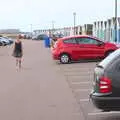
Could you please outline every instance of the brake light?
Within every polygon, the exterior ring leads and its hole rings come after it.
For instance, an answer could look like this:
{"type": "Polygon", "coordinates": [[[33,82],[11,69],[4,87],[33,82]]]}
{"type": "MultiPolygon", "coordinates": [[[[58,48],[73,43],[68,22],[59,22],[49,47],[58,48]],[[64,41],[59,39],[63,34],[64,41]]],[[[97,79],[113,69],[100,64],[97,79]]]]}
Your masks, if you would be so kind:
{"type": "Polygon", "coordinates": [[[110,93],[112,91],[111,80],[107,77],[104,77],[100,78],[100,84],[99,85],[100,89],[100,93],[110,93]]]}
{"type": "Polygon", "coordinates": [[[54,48],[58,48],[57,47],[58,42],[56,41],[54,45],[54,48]]]}

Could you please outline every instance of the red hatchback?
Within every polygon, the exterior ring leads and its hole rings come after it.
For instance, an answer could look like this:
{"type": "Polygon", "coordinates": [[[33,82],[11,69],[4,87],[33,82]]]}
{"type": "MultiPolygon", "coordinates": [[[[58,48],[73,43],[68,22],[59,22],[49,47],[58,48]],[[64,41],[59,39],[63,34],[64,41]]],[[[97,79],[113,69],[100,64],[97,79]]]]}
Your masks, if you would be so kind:
{"type": "Polygon", "coordinates": [[[52,53],[53,59],[58,60],[60,60],[61,63],[69,63],[72,59],[72,61],[76,61],[82,59],[93,59],[104,58],[109,55],[109,54],[117,49],[117,46],[115,44],[107,42],[104,42],[98,39],[99,38],[90,37],[92,36],[88,36],[84,35],[86,36],[79,35],[79,36],[66,37],[59,39],[58,40],[54,46],[53,50],[52,48],[52,53]]]}

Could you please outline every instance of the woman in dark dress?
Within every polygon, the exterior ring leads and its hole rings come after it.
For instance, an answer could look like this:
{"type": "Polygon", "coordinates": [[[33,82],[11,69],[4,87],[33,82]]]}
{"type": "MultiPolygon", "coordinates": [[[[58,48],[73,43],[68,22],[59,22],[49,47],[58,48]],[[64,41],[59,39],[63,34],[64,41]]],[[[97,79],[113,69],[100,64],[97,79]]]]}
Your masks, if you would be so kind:
{"type": "Polygon", "coordinates": [[[20,41],[20,36],[18,36],[16,42],[15,40],[14,48],[13,55],[16,59],[16,66],[20,66],[18,67],[21,68],[21,59],[23,55],[22,44],[21,39],[20,41]]]}

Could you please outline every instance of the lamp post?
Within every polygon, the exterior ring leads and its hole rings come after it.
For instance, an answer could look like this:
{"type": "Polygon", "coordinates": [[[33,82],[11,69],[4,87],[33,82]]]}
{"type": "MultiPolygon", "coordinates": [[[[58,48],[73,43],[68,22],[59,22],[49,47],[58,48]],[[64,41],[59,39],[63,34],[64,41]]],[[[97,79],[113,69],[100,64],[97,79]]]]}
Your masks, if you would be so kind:
{"type": "Polygon", "coordinates": [[[76,20],[76,12],[73,13],[74,19],[74,34],[75,36],[75,32],[76,20]]]}
{"type": "Polygon", "coordinates": [[[52,21],[52,34],[54,34],[54,27],[55,21],[52,21]]]}
{"type": "Polygon", "coordinates": [[[34,25],[30,24],[31,28],[30,27],[31,31],[30,29],[31,33],[31,39],[32,37],[32,26],[34,25]]]}
{"type": "Polygon", "coordinates": [[[115,0],[115,42],[118,42],[117,37],[117,0],[115,0]]]}

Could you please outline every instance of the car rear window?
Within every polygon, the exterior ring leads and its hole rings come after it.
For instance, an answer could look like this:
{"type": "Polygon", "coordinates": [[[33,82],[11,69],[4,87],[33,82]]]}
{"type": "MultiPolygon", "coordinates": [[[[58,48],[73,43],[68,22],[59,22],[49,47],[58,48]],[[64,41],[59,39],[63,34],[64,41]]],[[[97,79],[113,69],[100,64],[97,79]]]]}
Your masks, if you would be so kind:
{"type": "Polygon", "coordinates": [[[112,53],[101,62],[100,62],[98,66],[103,66],[101,67],[106,68],[116,57],[120,56],[120,49],[116,50],[116,51],[112,53]]]}

